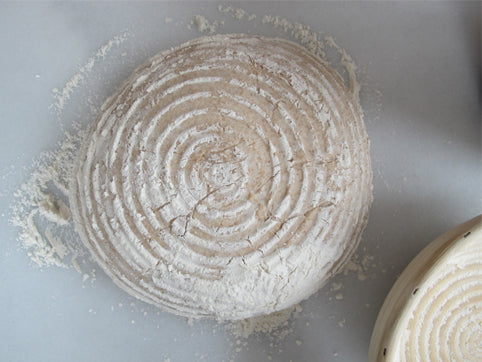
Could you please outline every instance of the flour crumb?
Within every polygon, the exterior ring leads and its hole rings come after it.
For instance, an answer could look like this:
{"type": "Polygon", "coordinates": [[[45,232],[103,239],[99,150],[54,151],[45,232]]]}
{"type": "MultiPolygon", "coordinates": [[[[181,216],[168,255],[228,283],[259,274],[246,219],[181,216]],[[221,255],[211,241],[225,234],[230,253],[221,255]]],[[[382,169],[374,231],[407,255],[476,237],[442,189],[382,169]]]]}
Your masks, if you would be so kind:
{"type": "Polygon", "coordinates": [[[53,249],[61,260],[62,259],[68,254],[68,251],[64,244],[57,239],[53,234],[50,227],[47,227],[45,231],[45,235],[50,244],[53,248],[53,249]]]}
{"type": "Polygon", "coordinates": [[[91,272],[91,282],[93,283],[96,279],[96,269],[92,269],[91,272]]]}
{"type": "Polygon", "coordinates": [[[294,342],[298,345],[296,346],[301,346],[303,344],[301,340],[297,340],[294,342]]]}
{"type": "Polygon", "coordinates": [[[173,21],[174,20],[170,17],[168,17],[166,16],[164,20],[166,24],[172,23],[173,21]]]}
{"type": "Polygon", "coordinates": [[[366,254],[362,256],[359,254],[354,254],[351,260],[347,263],[343,269],[343,273],[345,276],[352,272],[356,273],[359,281],[365,281],[368,277],[370,271],[377,266],[374,262],[374,258],[372,255],[366,254]]]}
{"type": "Polygon", "coordinates": [[[341,289],[343,285],[342,283],[337,282],[333,282],[331,285],[331,291],[337,291],[341,289]]]}
{"type": "Polygon", "coordinates": [[[66,225],[70,221],[71,215],[68,207],[64,204],[62,200],[56,198],[51,194],[46,194],[44,199],[39,202],[39,207],[38,209],[40,214],[50,221],[60,225],[66,225]]]}
{"type": "Polygon", "coordinates": [[[264,333],[273,333],[277,338],[282,339],[284,338],[293,331],[293,327],[289,323],[291,316],[296,317],[302,310],[301,306],[297,305],[297,306],[281,311],[273,313],[269,315],[250,318],[238,321],[232,321],[226,325],[228,331],[230,331],[235,337],[246,338],[253,334],[264,333]]]}
{"type": "Polygon", "coordinates": [[[224,25],[224,21],[215,21],[211,22],[203,16],[201,15],[195,15],[191,21],[190,24],[189,28],[192,28],[192,26],[195,26],[198,31],[201,32],[206,32],[210,34],[213,34],[220,26],[224,25]]]}
{"type": "Polygon", "coordinates": [[[76,271],[80,274],[82,274],[82,271],[76,257],[74,257],[76,256],[72,257],[71,262],[72,265],[76,271]]]}
{"type": "Polygon", "coordinates": [[[256,15],[254,14],[250,14],[245,10],[241,8],[235,8],[231,6],[227,6],[219,5],[217,10],[221,13],[227,14],[238,20],[245,18],[249,21],[256,19],[256,15]]]}
{"type": "Polygon", "coordinates": [[[337,300],[341,300],[343,299],[343,295],[342,293],[338,293],[335,295],[335,299],[337,300]]]}

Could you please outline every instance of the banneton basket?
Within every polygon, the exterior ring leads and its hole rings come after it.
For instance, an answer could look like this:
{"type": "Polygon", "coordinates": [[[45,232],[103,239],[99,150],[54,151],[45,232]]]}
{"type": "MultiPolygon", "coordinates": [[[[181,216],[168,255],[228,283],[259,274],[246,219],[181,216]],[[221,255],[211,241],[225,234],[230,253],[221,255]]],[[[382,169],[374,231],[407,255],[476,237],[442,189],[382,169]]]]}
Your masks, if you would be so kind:
{"type": "Polygon", "coordinates": [[[372,336],[369,351],[369,361],[482,361],[482,214],[441,235],[417,255],[400,276],[389,293],[379,313],[372,336]]]}

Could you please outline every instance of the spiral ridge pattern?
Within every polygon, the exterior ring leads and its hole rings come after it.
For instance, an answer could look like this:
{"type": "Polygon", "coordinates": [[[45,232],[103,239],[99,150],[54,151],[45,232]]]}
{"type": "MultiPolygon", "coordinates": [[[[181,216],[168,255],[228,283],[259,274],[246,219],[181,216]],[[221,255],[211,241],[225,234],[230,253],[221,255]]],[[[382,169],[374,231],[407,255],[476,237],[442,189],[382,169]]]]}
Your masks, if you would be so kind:
{"type": "Polygon", "coordinates": [[[96,260],[116,283],[132,295],[174,313],[190,317],[215,317],[221,319],[240,319],[284,309],[308,297],[339,269],[356,248],[367,220],[371,197],[371,171],[368,140],[358,103],[345,86],[341,77],[322,61],[298,45],[285,40],[241,35],[220,35],[197,39],[173,49],[159,53],[138,69],[104,105],[101,114],[86,136],[72,181],[70,201],[77,229],[96,260]]]}
{"type": "MultiPolygon", "coordinates": [[[[399,326],[399,331],[407,331],[399,333],[401,337],[397,342],[398,346],[392,351],[393,361],[482,361],[482,230],[479,230],[479,237],[470,232],[462,239],[445,255],[442,261],[435,264],[429,275],[415,294],[416,300],[407,314],[411,316],[405,323],[399,326]]],[[[481,229],[482,223],[477,227],[481,229]]]]}

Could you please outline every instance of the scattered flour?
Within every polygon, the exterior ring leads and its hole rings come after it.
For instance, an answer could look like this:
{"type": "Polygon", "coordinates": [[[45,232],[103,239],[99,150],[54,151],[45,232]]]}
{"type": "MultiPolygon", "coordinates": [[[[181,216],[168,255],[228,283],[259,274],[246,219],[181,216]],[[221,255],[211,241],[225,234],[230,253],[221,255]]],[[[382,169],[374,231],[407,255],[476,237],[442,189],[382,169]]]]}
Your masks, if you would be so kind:
{"type": "Polygon", "coordinates": [[[270,333],[274,335],[279,339],[282,339],[293,331],[293,327],[291,322],[292,316],[295,317],[302,311],[302,307],[299,305],[294,306],[294,307],[268,315],[250,318],[237,321],[233,321],[225,325],[227,328],[234,336],[241,338],[246,338],[253,334],[262,333],[270,333]]]}
{"type": "Polygon", "coordinates": [[[246,18],[248,22],[249,21],[256,19],[256,15],[248,13],[247,11],[241,8],[234,8],[231,6],[227,6],[219,5],[217,10],[221,13],[227,14],[231,16],[236,19],[240,20],[244,18],[246,18]]]}
{"type": "Polygon", "coordinates": [[[370,274],[370,271],[376,269],[377,265],[374,261],[374,256],[367,254],[362,255],[357,253],[358,254],[354,254],[350,261],[346,264],[343,270],[343,274],[347,275],[351,272],[355,272],[357,275],[359,281],[365,281],[368,277],[372,278],[375,276],[370,274]]]}
{"type": "MultiPolygon", "coordinates": [[[[286,338],[294,335],[294,323],[304,309],[299,304],[292,308],[269,315],[237,321],[231,322],[223,325],[227,331],[231,333],[235,339],[232,343],[232,354],[228,360],[233,361],[238,360],[237,355],[244,350],[248,351],[251,338],[256,337],[260,337],[264,339],[266,344],[269,348],[269,352],[281,356],[284,350],[286,343],[286,338]]],[[[296,345],[300,346],[303,342],[299,339],[295,341],[296,345]]],[[[268,360],[272,360],[273,356],[267,355],[268,360]]]]}
{"type": "Polygon", "coordinates": [[[188,27],[191,29],[193,25],[200,32],[206,32],[209,34],[213,34],[220,26],[224,25],[224,21],[215,21],[211,22],[203,16],[201,15],[195,15],[191,21],[188,27]]]}
{"type": "Polygon", "coordinates": [[[324,43],[317,32],[312,31],[310,26],[306,25],[296,22],[292,22],[286,18],[282,18],[278,16],[269,15],[265,15],[262,19],[262,24],[270,24],[276,28],[280,29],[284,32],[290,34],[296,39],[310,51],[321,58],[325,58],[324,47],[324,43]]]}
{"type": "Polygon", "coordinates": [[[79,71],[72,76],[61,90],[54,88],[52,91],[54,95],[55,102],[50,106],[58,113],[64,109],[66,103],[70,98],[74,90],[82,83],[86,76],[99,61],[103,60],[109,51],[115,46],[119,45],[128,38],[128,32],[123,33],[123,34],[116,36],[110,40],[104,45],[98,49],[94,55],[88,59],[86,63],[80,67],[79,71]]]}
{"type": "Polygon", "coordinates": [[[344,284],[340,283],[333,282],[331,285],[331,289],[329,290],[333,291],[337,291],[341,289],[343,285],[344,284]]]}
{"type": "MultiPolygon", "coordinates": [[[[11,222],[20,228],[19,239],[33,262],[41,267],[52,265],[67,267],[66,260],[70,257],[75,258],[86,254],[73,227],[69,209],[67,204],[68,196],[68,184],[72,166],[84,134],[80,126],[75,125],[73,133],[66,133],[65,137],[56,150],[42,153],[34,166],[34,170],[29,178],[14,194],[16,200],[12,207],[12,215],[11,222]]],[[[74,262],[70,263],[78,267],[74,262]]]]}
{"type": "MultiPolygon", "coordinates": [[[[86,274],[94,282],[95,272],[91,275],[83,273],[81,265],[91,263],[90,257],[74,228],[71,217],[68,202],[68,186],[73,165],[86,130],[78,124],[73,124],[71,130],[66,132],[64,137],[55,150],[41,153],[33,165],[33,170],[28,180],[14,193],[15,201],[11,206],[12,212],[11,222],[20,228],[18,239],[32,261],[40,267],[55,265],[61,267],[72,267],[83,275],[83,281],[87,281],[86,274]]],[[[82,84],[86,77],[98,63],[104,59],[111,49],[121,44],[128,38],[129,34],[125,32],[110,40],[96,51],[67,82],[61,90],[53,88],[54,100],[50,107],[56,112],[60,119],[61,113],[76,89],[82,84]]]]}

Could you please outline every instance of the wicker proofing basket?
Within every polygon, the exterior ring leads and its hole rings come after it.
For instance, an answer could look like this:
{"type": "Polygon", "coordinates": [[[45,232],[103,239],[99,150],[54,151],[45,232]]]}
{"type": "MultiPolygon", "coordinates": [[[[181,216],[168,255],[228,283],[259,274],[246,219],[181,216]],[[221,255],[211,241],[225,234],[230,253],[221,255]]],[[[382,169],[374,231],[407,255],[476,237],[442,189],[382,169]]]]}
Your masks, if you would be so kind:
{"type": "Polygon", "coordinates": [[[420,252],[406,268],[391,289],[379,313],[371,339],[369,351],[369,361],[482,361],[482,214],[447,232],[436,239],[420,252]]]}

